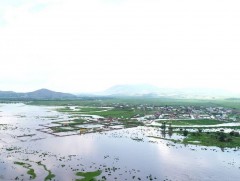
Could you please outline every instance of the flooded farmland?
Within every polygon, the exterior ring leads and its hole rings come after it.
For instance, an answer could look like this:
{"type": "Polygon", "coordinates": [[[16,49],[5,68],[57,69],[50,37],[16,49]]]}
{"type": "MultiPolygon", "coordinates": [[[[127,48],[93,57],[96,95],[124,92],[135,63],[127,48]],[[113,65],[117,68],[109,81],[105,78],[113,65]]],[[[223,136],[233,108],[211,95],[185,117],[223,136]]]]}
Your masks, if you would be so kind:
{"type": "MultiPolygon", "coordinates": [[[[68,121],[71,116],[66,113],[59,113],[53,107],[33,106],[22,104],[0,104],[0,180],[75,180],[81,180],[85,178],[78,173],[94,172],[100,171],[95,177],[96,180],[181,180],[239,180],[240,176],[240,151],[233,149],[221,149],[217,147],[207,147],[203,146],[179,144],[165,139],[157,139],[157,137],[163,137],[162,133],[159,128],[140,126],[132,128],[114,130],[84,134],[78,134],[77,130],[74,135],[68,134],[65,136],[57,136],[40,131],[44,126],[56,121],[68,121]]],[[[172,138],[181,139],[181,135],[173,134],[163,136],[170,140],[172,138]]]]}

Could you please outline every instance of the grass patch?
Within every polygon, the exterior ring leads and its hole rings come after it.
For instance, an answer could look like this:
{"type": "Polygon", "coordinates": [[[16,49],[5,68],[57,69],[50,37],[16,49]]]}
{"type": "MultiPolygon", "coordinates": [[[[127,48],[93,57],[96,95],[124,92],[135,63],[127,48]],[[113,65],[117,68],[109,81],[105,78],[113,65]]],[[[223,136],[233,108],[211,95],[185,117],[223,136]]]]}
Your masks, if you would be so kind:
{"type": "Polygon", "coordinates": [[[49,173],[45,179],[44,180],[44,181],[51,180],[55,177],[55,175],[51,173],[49,173]]]}
{"type": "Polygon", "coordinates": [[[135,110],[129,109],[121,109],[115,108],[107,111],[101,112],[92,112],[91,114],[100,116],[104,117],[108,118],[106,117],[121,118],[131,118],[135,115],[137,114],[133,111],[135,110]]]}
{"type": "Polygon", "coordinates": [[[76,181],[95,181],[96,179],[94,178],[100,175],[101,175],[102,171],[98,170],[97,171],[91,172],[77,172],[76,175],[77,176],[85,177],[81,179],[76,179],[76,181]]]}
{"type": "Polygon", "coordinates": [[[36,178],[36,172],[35,174],[34,169],[29,169],[31,170],[28,170],[27,174],[31,175],[31,178],[34,179],[36,178]]]}
{"type": "Polygon", "coordinates": [[[69,124],[70,126],[73,125],[84,124],[82,123],[86,122],[86,120],[80,119],[76,119],[72,120],[69,124]]]}

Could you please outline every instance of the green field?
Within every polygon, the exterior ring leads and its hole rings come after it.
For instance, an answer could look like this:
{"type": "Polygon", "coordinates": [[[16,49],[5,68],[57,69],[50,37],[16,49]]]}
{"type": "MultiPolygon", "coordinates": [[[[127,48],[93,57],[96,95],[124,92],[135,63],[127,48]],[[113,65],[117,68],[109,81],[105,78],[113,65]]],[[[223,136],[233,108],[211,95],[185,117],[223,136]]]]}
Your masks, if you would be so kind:
{"type": "MultiPolygon", "coordinates": [[[[102,117],[109,118],[109,117],[116,118],[129,119],[135,116],[136,115],[144,115],[142,112],[142,111],[129,108],[110,108],[108,109],[104,108],[104,109],[96,107],[97,108],[91,108],[85,107],[81,108],[81,110],[74,111],[70,109],[68,108],[70,107],[66,107],[64,108],[58,108],[57,111],[62,112],[68,113],[71,114],[86,114],[102,116],[102,117]],[[82,111],[83,109],[84,111],[84,112],[82,111]],[[105,111],[102,111],[103,110],[105,111]]],[[[151,113],[150,111],[146,111],[145,113],[151,113]]]]}
{"type": "Polygon", "coordinates": [[[110,97],[112,98],[106,97],[95,97],[91,98],[85,98],[73,100],[38,100],[25,102],[26,104],[33,105],[59,106],[86,106],[99,107],[103,106],[105,107],[112,106],[117,104],[122,105],[128,105],[132,106],[143,105],[166,106],[164,105],[173,106],[203,106],[207,107],[212,106],[218,107],[219,106],[231,108],[236,109],[240,109],[240,99],[212,99],[210,100],[206,99],[202,100],[198,99],[183,99],[161,98],[157,98],[135,97],[126,97],[118,98],[110,97]]]}
{"type": "Polygon", "coordinates": [[[93,112],[90,114],[95,115],[96,115],[104,117],[122,118],[131,118],[135,115],[137,114],[134,110],[130,109],[119,109],[115,108],[107,111],[101,112],[93,112]]]}

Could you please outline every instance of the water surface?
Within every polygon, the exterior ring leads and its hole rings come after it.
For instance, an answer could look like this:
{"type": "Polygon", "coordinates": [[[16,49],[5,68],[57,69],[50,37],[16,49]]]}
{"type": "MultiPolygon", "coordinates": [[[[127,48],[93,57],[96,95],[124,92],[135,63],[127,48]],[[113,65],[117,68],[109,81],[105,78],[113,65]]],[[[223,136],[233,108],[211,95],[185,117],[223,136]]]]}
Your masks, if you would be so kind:
{"type": "Polygon", "coordinates": [[[159,128],[141,127],[117,130],[100,133],[94,133],[83,135],[76,135],[63,137],[59,137],[39,131],[37,130],[54,121],[68,121],[71,116],[66,114],[56,112],[52,107],[32,106],[21,104],[1,104],[0,109],[0,180],[13,180],[17,177],[24,180],[31,179],[27,173],[27,169],[15,164],[16,161],[28,163],[32,165],[37,175],[36,180],[43,180],[48,175],[45,169],[36,163],[40,161],[43,164],[56,175],[55,180],[74,180],[78,178],[75,173],[79,171],[94,171],[99,169],[104,172],[97,178],[100,179],[104,176],[109,180],[150,180],[150,176],[153,180],[216,180],[239,180],[240,176],[240,151],[234,151],[234,149],[222,149],[215,147],[208,147],[188,145],[176,144],[170,141],[150,137],[148,136],[164,137],[168,138],[175,137],[182,137],[177,135],[164,135],[159,128]]]}

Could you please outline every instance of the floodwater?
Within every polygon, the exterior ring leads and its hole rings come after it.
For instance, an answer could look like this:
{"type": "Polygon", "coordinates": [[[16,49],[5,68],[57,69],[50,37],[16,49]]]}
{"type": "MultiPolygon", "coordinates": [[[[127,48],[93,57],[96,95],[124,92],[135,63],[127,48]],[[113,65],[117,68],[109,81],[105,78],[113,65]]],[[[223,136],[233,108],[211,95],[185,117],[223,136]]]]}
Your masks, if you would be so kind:
{"type": "Polygon", "coordinates": [[[239,180],[240,176],[240,150],[228,149],[222,150],[216,147],[204,147],[200,146],[176,144],[170,141],[154,138],[155,137],[177,138],[181,139],[181,136],[164,134],[157,128],[142,127],[125,129],[91,134],[60,137],[38,131],[46,125],[54,121],[67,121],[70,115],[56,112],[53,108],[49,107],[35,106],[30,106],[22,104],[0,104],[0,180],[30,180],[27,169],[13,162],[22,162],[30,164],[37,176],[35,180],[43,180],[49,173],[42,167],[36,163],[40,162],[55,175],[54,179],[63,181],[81,179],[75,174],[79,171],[85,172],[90,171],[102,170],[102,174],[96,178],[100,180],[104,177],[111,181],[118,180],[176,180],[181,181],[194,180],[235,180],[239,180]]]}

